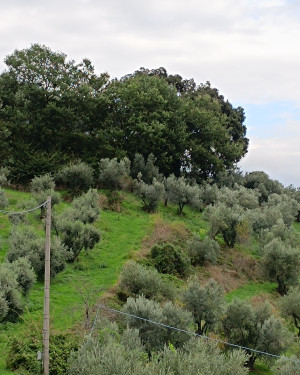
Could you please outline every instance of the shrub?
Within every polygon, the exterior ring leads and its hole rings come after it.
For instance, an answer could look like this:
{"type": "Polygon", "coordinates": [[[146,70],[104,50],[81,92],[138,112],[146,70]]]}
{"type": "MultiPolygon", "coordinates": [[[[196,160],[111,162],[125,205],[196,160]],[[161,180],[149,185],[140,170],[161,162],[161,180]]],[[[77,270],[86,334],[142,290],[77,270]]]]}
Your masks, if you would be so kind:
{"type": "Polygon", "coordinates": [[[169,284],[164,281],[156,269],[147,268],[133,261],[128,261],[124,266],[121,273],[119,286],[119,290],[126,295],[126,297],[133,296],[131,297],[136,297],[139,295],[143,295],[147,298],[154,298],[159,299],[163,297],[171,299],[173,296],[173,291],[169,284]]]}
{"type": "Polygon", "coordinates": [[[30,189],[32,193],[37,193],[54,190],[55,186],[55,182],[53,177],[49,174],[46,174],[38,177],[37,176],[33,178],[30,185],[30,189]]]}
{"type": "Polygon", "coordinates": [[[192,240],[188,242],[188,253],[191,260],[194,265],[200,265],[202,266],[208,263],[216,264],[220,251],[220,247],[218,243],[214,240],[207,237],[202,242],[199,236],[194,236],[192,240]]]}
{"type": "Polygon", "coordinates": [[[151,248],[150,254],[150,258],[152,259],[153,264],[158,271],[162,273],[184,276],[188,273],[189,267],[189,263],[190,265],[189,259],[185,253],[178,248],[172,244],[168,243],[167,244],[155,245],[151,248]]]}
{"type": "Polygon", "coordinates": [[[93,178],[93,169],[88,164],[79,161],[75,164],[66,165],[57,175],[55,179],[63,184],[70,190],[72,194],[77,195],[81,192],[89,189],[93,184],[94,179],[93,178]]]}
{"type": "Polygon", "coordinates": [[[141,178],[146,184],[151,184],[154,178],[157,180],[161,180],[161,176],[162,177],[159,173],[159,168],[155,165],[156,159],[152,153],[150,153],[147,159],[146,164],[144,158],[141,154],[136,153],[132,164],[131,173],[132,178],[137,178],[139,174],[141,178]]]}
{"type": "Polygon", "coordinates": [[[279,303],[284,314],[292,318],[293,321],[295,326],[298,331],[298,337],[300,337],[300,287],[295,287],[294,289],[292,286],[286,295],[280,298],[279,303]]]}

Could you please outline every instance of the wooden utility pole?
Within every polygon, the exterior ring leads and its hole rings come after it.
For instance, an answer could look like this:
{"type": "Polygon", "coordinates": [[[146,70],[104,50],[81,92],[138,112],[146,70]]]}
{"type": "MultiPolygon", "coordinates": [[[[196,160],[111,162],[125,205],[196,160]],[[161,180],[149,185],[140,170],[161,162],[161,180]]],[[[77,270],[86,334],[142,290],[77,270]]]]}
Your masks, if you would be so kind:
{"type": "Polygon", "coordinates": [[[47,197],[46,214],[46,231],[45,254],[45,266],[44,289],[44,309],[43,332],[43,361],[44,375],[49,375],[49,339],[50,333],[49,335],[50,315],[50,245],[51,223],[51,197],[49,196],[47,197]]]}

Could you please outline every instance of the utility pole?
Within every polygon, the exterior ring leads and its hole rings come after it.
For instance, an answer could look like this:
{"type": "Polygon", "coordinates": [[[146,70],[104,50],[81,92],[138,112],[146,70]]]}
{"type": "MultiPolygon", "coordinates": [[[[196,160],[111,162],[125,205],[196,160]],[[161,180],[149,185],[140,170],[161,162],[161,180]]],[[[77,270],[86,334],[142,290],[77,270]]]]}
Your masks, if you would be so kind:
{"type": "Polygon", "coordinates": [[[49,375],[49,340],[50,332],[49,334],[50,318],[50,245],[51,223],[51,198],[50,196],[47,197],[46,214],[46,230],[45,253],[45,265],[44,288],[44,309],[43,332],[43,361],[44,375],[49,375]]]}

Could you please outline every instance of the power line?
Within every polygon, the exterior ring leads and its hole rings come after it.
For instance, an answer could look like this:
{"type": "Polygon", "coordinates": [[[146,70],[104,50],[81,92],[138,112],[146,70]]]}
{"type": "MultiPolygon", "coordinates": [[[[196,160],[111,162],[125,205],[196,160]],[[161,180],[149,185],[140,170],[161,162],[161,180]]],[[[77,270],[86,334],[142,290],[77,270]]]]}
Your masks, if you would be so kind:
{"type": "Polygon", "coordinates": [[[47,200],[40,205],[31,209],[26,210],[22,211],[15,212],[0,210],[0,213],[5,214],[15,215],[20,214],[31,212],[36,210],[42,207],[45,207],[46,205],[49,201],[50,200],[47,200]]]}
{"type": "Polygon", "coordinates": [[[191,331],[189,331],[158,322],[128,313],[105,306],[100,304],[98,307],[95,319],[92,327],[89,334],[91,334],[96,324],[97,318],[98,320],[98,315],[100,308],[122,315],[145,321],[152,324],[158,325],[162,327],[174,330],[197,337],[217,342],[217,343],[221,343],[225,345],[237,348],[264,355],[274,357],[280,359],[288,360],[294,363],[300,364],[300,360],[294,360],[290,358],[277,355],[247,347],[235,344],[219,339],[210,337],[205,335],[201,335],[191,331]]]}

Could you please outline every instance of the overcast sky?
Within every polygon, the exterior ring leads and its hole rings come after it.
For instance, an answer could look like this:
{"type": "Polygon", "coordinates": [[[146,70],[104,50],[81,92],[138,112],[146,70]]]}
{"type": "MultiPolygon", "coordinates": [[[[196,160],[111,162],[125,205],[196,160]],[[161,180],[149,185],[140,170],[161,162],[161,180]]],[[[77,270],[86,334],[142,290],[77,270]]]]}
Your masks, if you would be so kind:
{"type": "Polygon", "coordinates": [[[239,163],[244,171],[263,170],[272,178],[277,179],[285,185],[291,184],[300,187],[300,33],[300,0],[111,0],[12,0],[8,1],[0,0],[1,9],[0,34],[0,72],[5,69],[3,58],[17,49],[27,48],[33,43],[45,44],[53,50],[66,53],[68,57],[78,62],[86,57],[92,61],[98,73],[106,71],[113,77],[120,77],[141,67],[152,68],[163,66],[172,74],[179,74],[186,78],[194,78],[198,84],[209,81],[235,106],[243,106],[247,115],[246,123],[250,145],[248,155],[239,163]]]}

